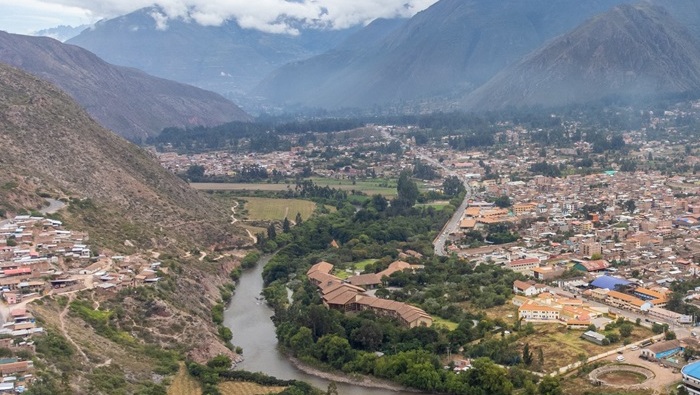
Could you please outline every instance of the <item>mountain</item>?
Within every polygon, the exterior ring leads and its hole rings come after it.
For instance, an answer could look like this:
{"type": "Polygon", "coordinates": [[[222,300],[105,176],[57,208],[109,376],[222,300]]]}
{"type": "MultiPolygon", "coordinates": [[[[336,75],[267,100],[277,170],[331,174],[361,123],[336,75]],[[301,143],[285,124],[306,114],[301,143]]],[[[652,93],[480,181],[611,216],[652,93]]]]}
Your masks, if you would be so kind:
{"type": "Polygon", "coordinates": [[[503,0],[499,1],[477,0],[441,0],[378,40],[368,42],[364,47],[338,48],[313,58],[287,65],[277,70],[255,89],[254,93],[279,103],[325,108],[366,107],[437,97],[445,98],[456,97],[479,86],[502,69],[554,37],[567,32],[595,14],[605,11],[625,0],[503,0]]]}
{"type": "Polygon", "coordinates": [[[552,106],[593,101],[612,96],[636,98],[700,90],[700,45],[690,32],[678,22],[665,10],[651,5],[630,5],[624,4],[591,19],[573,31],[558,38],[530,54],[515,65],[502,72],[467,97],[466,104],[469,109],[494,109],[509,106],[552,106]]]}
{"type": "MultiPolygon", "coordinates": [[[[72,344],[57,354],[41,351],[42,364],[36,370],[64,372],[64,381],[74,388],[60,393],[97,393],[92,387],[100,370],[95,370],[99,361],[112,374],[131,382],[150,383],[159,358],[145,350],[149,346],[161,350],[179,350],[201,362],[219,354],[232,354],[219,338],[211,318],[211,308],[220,298],[219,286],[230,281],[228,275],[233,266],[232,260],[225,258],[213,265],[187,259],[185,251],[216,245],[229,248],[242,244],[239,230],[229,223],[230,209],[219,206],[165,170],[143,150],[96,124],[82,108],[58,88],[18,69],[0,63],[0,186],[0,216],[10,216],[22,209],[34,209],[31,203],[44,196],[69,199],[68,207],[56,214],[71,230],[89,231],[91,248],[126,255],[142,252],[145,259],[157,258],[167,267],[158,286],[116,294],[112,296],[86,291],[63,298],[67,301],[78,299],[93,307],[92,297],[99,301],[100,312],[110,318],[98,324],[66,310],[52,296],[29,306],[42,322],[51,340],[67,342],[60,334],[70,333],[72,344]],[[85,350],[91,357],[80,358],[75,348],[85,350]],[[62,358],[71,361],[68,365],[59,365],[62,358]]],[[[141,392],[124,382],[116,385],[127,393],[141,392]]],[[[99,393],[113,393],[103,388],[99,393]]]]}
{"type": "Polygon", "coordinates": [[[138,140],[157,134],[165,127],[173,126],[216,125],[232,121],[250,121],[250,117],[233,103],[217,94],[190,86],[154,77],[137,70],[111,65],[86,50],[48,38],[17,35],[0,32],[0,61],[20,68],[40,78],[53,82],[64,90],[83,106],[90,114],[104,126],[129,139],[138,140]]]}
{"type": "MultiPolygon", "coordinates": [[[[181,224],[215,218],[222,213],[211,201],[165,170],[143,150],[97,124],[69,97],[50,84],[9,66],[0,63],[0,138],[4,142],[0,154],[0,166],[5,174],[16,174],[40,180],[50,190],[63,191],[65,195],[91,199],[98,204],[111,207],[107,212],[120,211],[120,217],[136,223],[181,224]]],[[[195,229],[184,230],[180,232],[186,235],[195,229]]],[[[216,232],[223,238],[223,231],[216,232]]],[[[140,240],[145,244],[152,241],[140,240]]]]}
{"type": "Polygon", "coordinates": [[[233,20],[218,26],[203,26],[196,23],[178,19],[167,21],[167,27],[159,26],[153,16],[161,12],[156,8],[145,8],[123,16],[100,22],[67,42],[90,50],[111,63],[137,68],[151,74],[215,91],[238,100],[271,71],[285,63],[306,58],[323,52],[335,46],[359,28],[336,30],[300,29],[298,35],[275,34],[242,28],[233,20]]]}
{"type": "Polygon", "coordinates": [[[89,25],[71,26],[64,25],[60,25],[52,28],[44,29],[31,33],[32,36],[41,36],[48,37],[64,42],[71,38],[76,36],[89,27],[89,25]]]}

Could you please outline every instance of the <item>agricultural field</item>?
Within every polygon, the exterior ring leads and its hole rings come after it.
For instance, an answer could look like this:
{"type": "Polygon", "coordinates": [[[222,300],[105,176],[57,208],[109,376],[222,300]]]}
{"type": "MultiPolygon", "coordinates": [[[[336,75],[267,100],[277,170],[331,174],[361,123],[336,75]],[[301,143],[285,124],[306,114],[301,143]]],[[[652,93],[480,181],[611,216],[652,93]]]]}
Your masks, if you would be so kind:
{"type": "Polygon", "coordinates": [[[180,368],[172,383],[168,388],[167,395],[202,395],[202,390],[200,384],[194,378],[190,376],[185,367],[184,364],[181,364],[180,368]]]}
{"type": "Polygon", "coordinates": [[[218,389],[222,395],[256,395],[277,394],[283,391],[286,387],[270,386],[263,386],[257,383],[243,382],[225,382],[218,385],[218,389]]]}
{"type": "MultiPolygon", "coordinates": [[[[352,180],[346,179],[339,179],[320,177],[313,177],[309,179],[319,186],[328,186],[332,188],[348,191],[354,190],[363,192],[368,195],[380,194],[388,198],[396,197],[397,191],[396,179],[378,179],[356,180],[354,186],[352,180]]],[[[198,190],[219,191],[260,191],[277,192],[290,190],[295,188],[295,184],[276,183],[190,183],[191,187],[198,190]]],[[[418,187],[421,192],[425,192],[428,188],[422,183],[418,181],[418,187]]]]}
{"type": "Polygon", "coordinates": [[[309,218],[314,212],[316,208],[316,203],[309,201],[297,199],[283,199],[246,197],[241,199],[245,201],[241,214],[245,220],[260,220],[264,221],[277,220],[283,220],[286,216],[292,222],[295,218],[297,213],[300,213],[303,219],[309,218]]]}

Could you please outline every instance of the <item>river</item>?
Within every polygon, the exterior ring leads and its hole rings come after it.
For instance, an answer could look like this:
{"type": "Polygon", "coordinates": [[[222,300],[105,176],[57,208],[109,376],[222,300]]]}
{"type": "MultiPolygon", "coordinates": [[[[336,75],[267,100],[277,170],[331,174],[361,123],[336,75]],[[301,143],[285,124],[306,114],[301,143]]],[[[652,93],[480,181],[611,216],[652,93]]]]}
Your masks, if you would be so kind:
{"type": "MultiPolygon", "coordinates": [[[[244,272],[229,306],[224,312],[224,323],[233,333],[232,344],[242,347],[245,360],[237,366],[241,369],[256,372],[261,372],[282,379],[294,379],[307,382],[321,389],[326,389],[330,381],[302,372],[291,363],[288,358],[277,349],[277,342],[274,325],[270,318],[274,312],[262,301],[257,299],[263,287],[262,273],[264,265],[269,261],[270,255],[261,259],[255,268],[244,272]]],[[[417,395],[411,392],[400,392],[383,389],[368,388],[344,383],[337,383],[338,394],[345,395],[417,395]]]]}

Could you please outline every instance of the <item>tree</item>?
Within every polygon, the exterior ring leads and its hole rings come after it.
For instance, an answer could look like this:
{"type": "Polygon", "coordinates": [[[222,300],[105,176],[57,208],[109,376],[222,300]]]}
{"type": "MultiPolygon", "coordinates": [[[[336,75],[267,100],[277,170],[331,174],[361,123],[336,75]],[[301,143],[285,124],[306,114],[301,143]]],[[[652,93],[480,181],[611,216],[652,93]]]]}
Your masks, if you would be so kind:
{"type": "Polygon", "coordinates": [[[625,323],[619,327],[619,332],[621,337],[624,338],[631,336],[633,329],[632,325],[628,323],[625,323]]]}
{"type": "Polygon", "coordinates": [[[457,176],[449,176],[443,183],[443,193],[449,197],[453,197],[457,196],[465,190],[464,186],[457,176]]]}
{"type": "Polygon", "coordinates": [[[634,200],[630,199],[623,203],[623,207],[630,213],[632,213],[634,212],[636,208],[636,204],[634,200]]]}
{"type": "Polygon", "coordinates": [[[285,217],[283,222],[282,227],[283,233],[287,233],[290,231],[291,227],[290,221],[289,221],[287,217],[285,217]]]}
{"type": "Polygon", "coordinates": [[[295,223],[297,226],[302,224],[303,221],[300,213],[299,211],[296,215],[295,219],[295,223]]]}
{"type": "Polygon", "coordinates": [[[337,386],[335,382],[331,381],[328,386],[327,388],[326,395],[337,395],[339,394],[337,388],[337,386]]]}
{"type": "Polygon", "coordinates": [[[274,224],[270,224],[267,229],[267,236],[269,240],[274,240],[277,236],[276,234],[276,230],[274,224]]]}
{"type": "Polygon", "coordinates": [[[676,336],[675,332],[671,331],[667,331],[666,333],[665,331],[665,337],[664,335],[665,340],[675,340],[676,338],[676,336]]]}
{"type": "Polygon", "coordinates": [[[409,170],[405,170],[401,172],[397,185],[397,192],[398,194],[397,199],[400,203],[406,207],[412,207],[415,203],[419,195],[419,191],[416,183],[410,178],[411,174],[409,170]]]}
{"type": "Polygon", "coordinates": [[[538,389],[540,395],[563,395],[563,391],[558,378],[550,376],[546,376],[540,381],[538,389]]]}
{"type": "Polygon", "coordinates": [[[189,181],[192,182],[196,182],[200,181],[204,179],[205,171],[205,170],[204,166],[198,165],[191,165],[186,172],[186,176],[189,181]]]}
{"type": "Polygon", "coordinates": [[[533,357],[529,347],[529,343],[526,343],[523,350],[523,361],[526,366],[530,366],[531,365],[533,361],[533,357]]]}
{"type": "Polygon", "coordinates": [[[544,358],[543,349],[544,348],[540,347],[538,349],[538,364],[541,370],[544,365],[544,358]]]}
{"type": "Polygon", "coordinates": [[[502,195],[495,199],[495,202],[494,202],[497,207],[503,208],[507,208],[511,206],[512,205],[511,201],[509,197],[505,195],[502,195]]]}

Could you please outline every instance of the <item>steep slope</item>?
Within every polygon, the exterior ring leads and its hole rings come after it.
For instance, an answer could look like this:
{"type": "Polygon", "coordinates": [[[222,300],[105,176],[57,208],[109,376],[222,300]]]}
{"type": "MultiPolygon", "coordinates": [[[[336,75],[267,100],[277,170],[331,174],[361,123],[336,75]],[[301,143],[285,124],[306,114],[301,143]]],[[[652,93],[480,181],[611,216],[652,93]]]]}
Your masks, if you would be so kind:
{"type": "Polygon", "coordinates": [[[503,68],[546,41],[575,27],[587,18],[624,1],[620,0],[561,0],[554,2],[550,0],[442,0],[412,18],[377,43],[369,43],[363,48],[341,49],[281,68],[268,77],[254,92],[271,100],[283,103],[332,108],[347,106],[362,107],[422,99],[436,96],[449,97],[479,86],[503,68]]]}
{"type": "Polygon", "coordinates": [[[300,29],[300,34],[296,36],[266,33],[251,29],[244,29],[234,22],[227,22],[220,26],[205,26],[181,20],[168,20],[167,27],[159,29],[152,14],[159,12],[157,8],[145,8],[124,16],[100,22],[67,42],[90,50],[111,63],[137,68],[151,74],[212,90],[233,98],[239,102],[243,95],[273,69],[289,62],[306,58],[330,49],[357,29],[321,31],[312,29],[300,29]]]}
{"type": "Polygon", "coordinates": [[[230,211],[218,206],[163,169],[142,150],[98,125],[69,97],[57,88],[18,69],[0,63],[0,139],[3,143],[0,152],[0,203],[12,202],[15,207],[2,206],[4,216],[19,208],[32,208],[38,194],[71,197],[68,208],[60,212],[61,218],[72,230],[89,231],[91,247],[127,254],[140,252],[150,259],[152,249],[158,252],[165,268],[162,280],[157,286],[130,290],[110,296],[92,291],[84,291],[70,296],[70,300],[79,299],[89,307],[95,300],[109,320],[101,324],[72,313],[53,298],[46,298],[30,307],[54,338],[57,334],[70,332],[74,358],[65,352],[42,353],[43,362],[37,369],[62,371],[71,389],[60,393],[115,393],[103,388],[101,392],[90,387],[107,375],[123,381],[117,388],[125,393],[139,393],[134,386],[152,383],[159,357],[144,350],[177,350],[201,361],[222,353],[230,353],[218,336],[211,319],[211,308],[220,298],[218,286],[230,281],[228,275],[235,262],[225,257],[213,264],[186,258],[185,250],[212,246],[231,247],[241,243],[236,229],[228,223],[230,211]],[[90,359],[80,358],[74,347],[83,349],[90,359]],[[61,369],[59,362],[66,359],[70,367],[61,369]]]}
{"type": "Polygon", "coordinates": [[[494,109],[509,106],[530,106],[537,105],[550,106],[591,101],[611,96],[638,97],[686,92],[700,89],[700,47],[692,35],[663,9],[648,5],[621,5],[608,12],[595,17],[570,33],[562,36],[529,55],[517,64],[497,76],[466,98],[466,106],[471,109],[494,109]]]}
{"type": "MultiPolygon", "coordinates": [[[[142,150],[98,125],[71,99],[53,86],[6,65],[0,64],[0,138],[3,142],[0,152],[0,165],[5,173],[31,177],[46,185],[46,189],[59,191],[77,198],[88,198],[107,209],[110,214],[119,213],[118,219],[140,224],[147,224],[150,229],[153,223],[171,230],[175,234],[192,238],[209,233],[214,241],[226,239],[226,230],[217,227],[226,221],[226,213],[208,199],[165,170],[142,150]],[[204,220],[213,222],[205,225],[204,220]],[[191,228],[182,229],[190,224],[191,228]]],[[[149,240],[138,240],[145,245],[154,244],[149,240]]],[[[165,230],[161,236],[168,236],[165,230]]]]}
{"type": "Polygon", "coordinates": [[[79,47],[63,44],[50,38],[25,36],[0,32],[0,61],[21,68],[38,77],[55,83],[75,99],[97,120],[104,126],[127,138],[138,140],[158,133],[165,127],[174,126],[215,125],[237,120],[249,121],[250,117],[234,104],[217,94],[190,86],[150,76],[137,70],[114,66],[105,62],[93,54],[79,47]]]}

